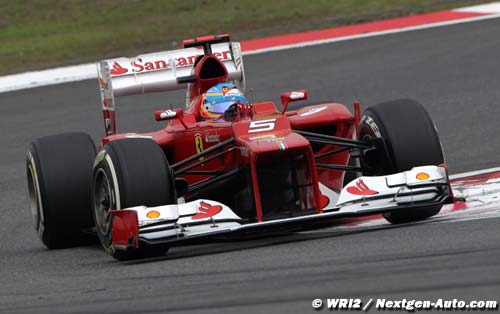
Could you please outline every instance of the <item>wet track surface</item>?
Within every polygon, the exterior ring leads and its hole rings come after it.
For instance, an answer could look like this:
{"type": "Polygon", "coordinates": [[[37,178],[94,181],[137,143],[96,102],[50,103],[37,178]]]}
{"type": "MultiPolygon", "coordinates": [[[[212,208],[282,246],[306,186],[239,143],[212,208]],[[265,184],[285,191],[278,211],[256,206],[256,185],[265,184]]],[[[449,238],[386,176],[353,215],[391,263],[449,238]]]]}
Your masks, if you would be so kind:
{"type": "MultiPolygon", "coordinates": [[[[77,130],[88,132],[96,141],[103,133],[97,81],[93,80],[0,94],[0,212],[0,313],[156,313],[160,312],[229,313],[256,313],[261,312],[314,313],[310,303],[314,298],[343,297],[403,299],[459,299],[500,300],[500,218],[454,221],[438,220],[397,227],[383,225],[367,229],[348,229],[332,228],[308,233],[238,242],[220,243],[173,248],[164,258],[135,262],[120,263],[115,261],[97,245],[57,251],[47,251],[35,235],[28,207],[24,162],[26,148],[32,139],[39,136],[77,130]]],[[[424,103],[436,123],[451,172],[457,173],[500,165],[499,119],[500,115],[500,19],[485,21],[251,56],[245,58],[248,88],[254,88],[254,100],[278,100],[279,93],[295,89],[308,88],[311,102],[333,100],[348,104],[357,98],[364,107],[381,101],[399,98],[415,98],[424,103]]],[[[162,126],[154,121],[153,111],[174,104],[183,105],[184,91],[174,93],[130,97],[117,100],[117,122],[119,131],[151,130],[162,126]]]]}

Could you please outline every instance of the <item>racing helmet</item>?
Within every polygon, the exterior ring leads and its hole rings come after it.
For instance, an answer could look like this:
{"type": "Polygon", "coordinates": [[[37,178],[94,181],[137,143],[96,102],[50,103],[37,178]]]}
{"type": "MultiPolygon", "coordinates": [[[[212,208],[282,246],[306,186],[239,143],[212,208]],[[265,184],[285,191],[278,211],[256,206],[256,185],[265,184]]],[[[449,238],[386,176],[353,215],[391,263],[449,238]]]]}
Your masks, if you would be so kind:
{"type": "Polygon", "coordinates": [[[201,107],[200,114],[202,118],[207,119],[221,118],[226,110],[232,105],[239,102],[239,103],[248,104],[247,100],[243,94],[234,84],[230,83],[219,83],[208,89],[206,93],[203,95],[201,107]]]}

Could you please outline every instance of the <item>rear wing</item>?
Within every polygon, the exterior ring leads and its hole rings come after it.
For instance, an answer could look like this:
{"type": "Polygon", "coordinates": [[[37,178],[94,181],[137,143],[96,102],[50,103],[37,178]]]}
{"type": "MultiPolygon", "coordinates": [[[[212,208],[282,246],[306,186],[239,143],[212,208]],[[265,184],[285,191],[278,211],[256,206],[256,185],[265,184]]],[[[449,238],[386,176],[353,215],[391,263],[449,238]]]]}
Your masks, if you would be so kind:
{"type": "MultiPolygon", "coordinates": [[[[189,83],[179,83],[177,79],[190,75],[197,57],[204,54],[203,47],[191,45],[184,45],[188,48],[140,55],[134,58],[117,58],[100,61],[97,66],[103,112],[105,123],[106,135],[116,134],[116,128],[114,116],[115,106],[115,97],[156,92],[162,92],[187,88],[189,83]]],[[[227,69],[228,75],[228,81],[232,81],[238,88],[244,92],[245,86],[245,79],[240,44],[236,42],[211,43],[211,54],[219,59],[227,69]]]]}

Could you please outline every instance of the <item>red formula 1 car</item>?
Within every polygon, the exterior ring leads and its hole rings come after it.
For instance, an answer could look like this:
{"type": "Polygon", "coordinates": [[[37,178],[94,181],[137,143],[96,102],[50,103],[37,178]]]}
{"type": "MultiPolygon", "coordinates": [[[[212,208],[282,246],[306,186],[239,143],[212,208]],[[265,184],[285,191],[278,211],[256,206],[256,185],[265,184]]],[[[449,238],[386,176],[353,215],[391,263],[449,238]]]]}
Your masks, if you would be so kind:
{"type": "Polygon", "coordinates": [[[315,228],[337,219],[381,213],[392,224],[424,219],[438,213],[443,203],[452,199],[439,138],[433,123],[422,105],[412,100],[392,101],[369,107],[361,118],[358,103],[354,107],[354,116],[343,104],[325,103],[288,111],[288,103],[308,99],[305,89],[281,94],[282,110],[271,102],[247,103],[241,94],[217,114],[206,116],[205,106],[212,105],[209,97],[225,94],[211,91],[218,84],[229,83],[242,94],[246,85],[239,42],[230,42],[228,34],[183,41],[183,49],[143,55],[131,60],[123,58],[101,61],[98,66],[106,135],[101,141],[98,153],[90,136],[82,133],[69,133],[39,138],[30,145],[27,158],[27,175],[33,215],[39,236],[48,249],[81,244],[83,230],[95,230],[104,248],[118,260],[162,254],[172,245],[203,237],[231,237],[315,228]],[[186,109],[168,109],[154,113],[157,121],[166,120],[166,128],[150,133],[116,133],[115,115],[115,97],[143,93],[187,88],[186,109]]]}

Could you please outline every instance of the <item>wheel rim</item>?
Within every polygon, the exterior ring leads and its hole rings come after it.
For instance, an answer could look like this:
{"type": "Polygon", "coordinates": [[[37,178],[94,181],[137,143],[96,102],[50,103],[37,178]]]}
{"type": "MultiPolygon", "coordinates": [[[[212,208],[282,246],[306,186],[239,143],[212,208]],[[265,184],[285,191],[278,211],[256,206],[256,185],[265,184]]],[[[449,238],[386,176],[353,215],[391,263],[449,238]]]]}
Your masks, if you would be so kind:
{"type": "Polygon", "coordinates": [[[36,176],[33,173],[32,165],[28,165],[28,188],[30,203],[30,208],[36,230],[38,230],[40,225],[41,214],[40,203],[40,197],[38,189],[38,184],[36,176]]]}
{"type": "Polygon", "coordinates": [[[94,213],[96,220],[96,226],[101,234],[104,235],[108,234],[110,232],[112,216],[111,218],[110,210],[114,203],[112,195],[111,185],[107,176],[103,169],[99,169],[96,174],[94,185],[94,202],[93,200],[94,213]]]}

